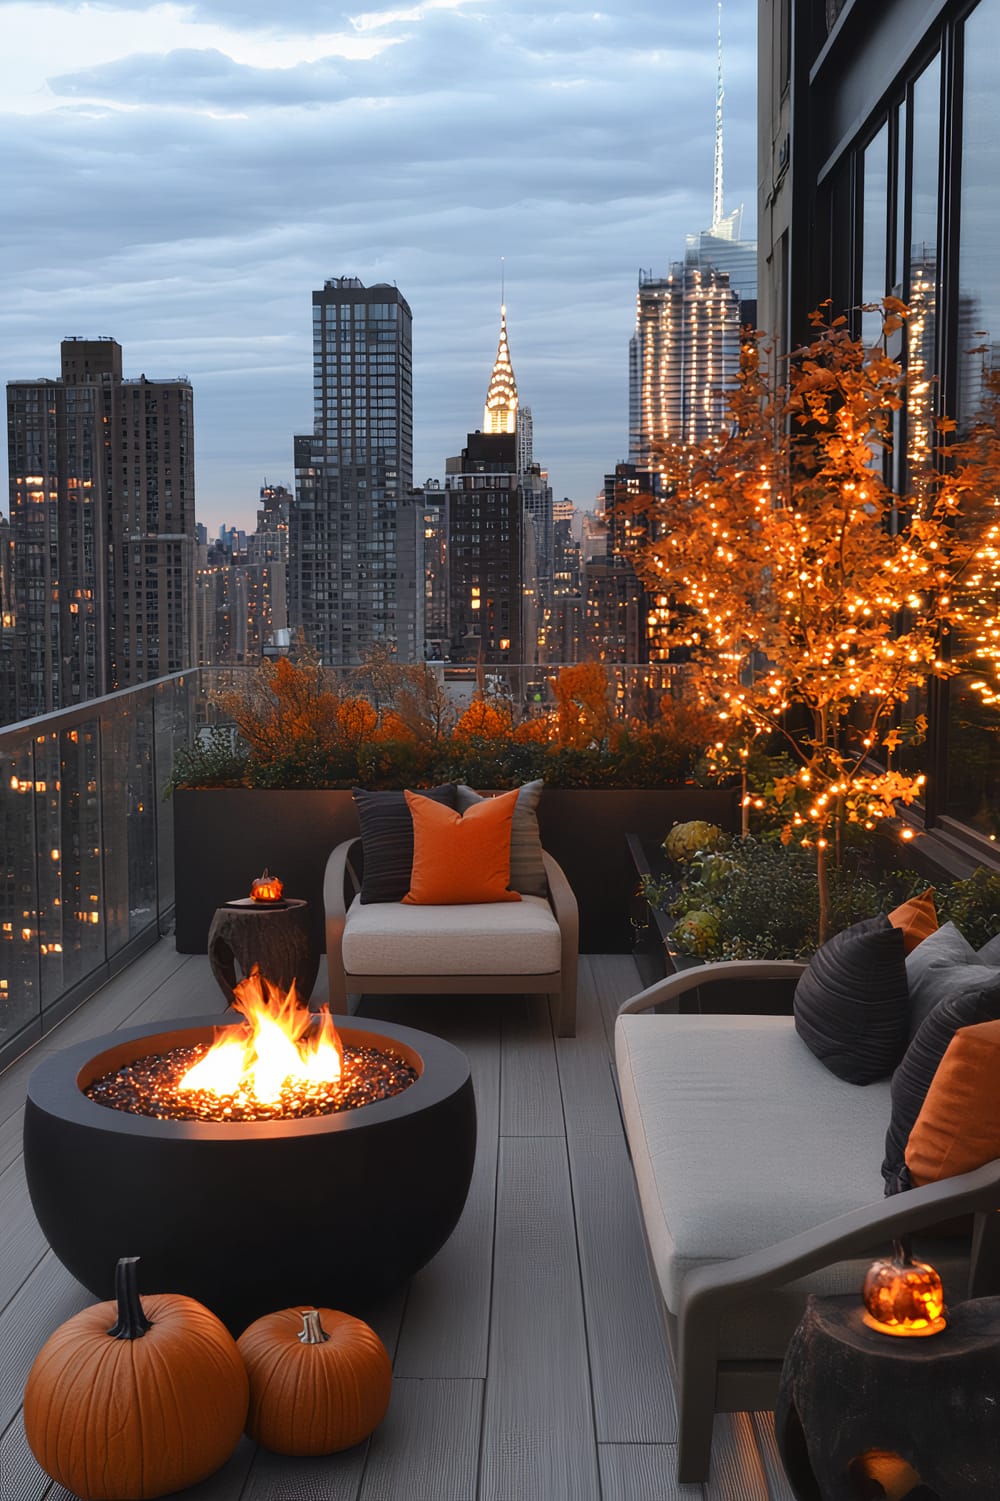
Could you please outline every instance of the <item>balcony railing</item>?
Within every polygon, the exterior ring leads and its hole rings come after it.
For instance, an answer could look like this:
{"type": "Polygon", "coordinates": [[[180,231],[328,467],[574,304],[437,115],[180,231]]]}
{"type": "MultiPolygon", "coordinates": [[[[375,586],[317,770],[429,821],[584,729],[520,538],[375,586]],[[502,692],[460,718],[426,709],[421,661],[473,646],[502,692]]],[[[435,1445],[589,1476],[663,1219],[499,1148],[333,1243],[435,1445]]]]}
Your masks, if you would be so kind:
{"type": "Polygon", "coordinates": [[[0,916],[0,1063],[22,1051],[107,978],[158,938],[175,902],[170,806],[161,796],[177,747],[190,741],[194,732],[198,673],[176,674],[65,710],[0,729],[0,820],[5,858],[0,916]]]}

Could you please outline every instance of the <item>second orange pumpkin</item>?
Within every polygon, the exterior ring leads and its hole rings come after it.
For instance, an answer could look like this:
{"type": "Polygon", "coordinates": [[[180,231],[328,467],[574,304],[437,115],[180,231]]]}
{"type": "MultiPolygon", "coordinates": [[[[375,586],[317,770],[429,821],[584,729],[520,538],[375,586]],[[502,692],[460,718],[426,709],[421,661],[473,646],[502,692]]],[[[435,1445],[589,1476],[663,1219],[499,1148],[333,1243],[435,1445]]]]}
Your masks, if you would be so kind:
{"type": "Polygon", "coordinates": [[[287,1455],[320,1455],[351,1447],[366,1438],[384,1417],[390,1400],[392,1374],[389,1356],[377,1334],[364,1321],[330,1309],[290,1308],[260,1318],[246,1329],[237,1342],[250,1380],[250,1404],[246,1432],[267,1449],[287,1455]]]}

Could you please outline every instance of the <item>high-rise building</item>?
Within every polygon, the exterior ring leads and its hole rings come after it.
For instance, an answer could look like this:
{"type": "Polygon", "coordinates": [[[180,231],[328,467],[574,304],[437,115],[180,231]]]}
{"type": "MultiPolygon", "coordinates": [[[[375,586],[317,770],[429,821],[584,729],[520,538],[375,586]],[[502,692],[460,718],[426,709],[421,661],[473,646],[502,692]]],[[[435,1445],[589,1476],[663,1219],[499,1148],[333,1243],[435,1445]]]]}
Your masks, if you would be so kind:
{"type": "Polygon", "coordinates": [[[742,240],[742,206],[725,216],[723,207],[722,62],[720,4],[713,208],[712,228],[687,237],[684,260],[673,263],[666,278],[640,271],[635,332],[629,344],[629,462],[644,469],[654,461],[657,445],[666,442],[701,443],[724,425],[727,415],[727,392],[738,374],[741,326],[756,324],[756,242],[742,240]]]}
{"type": "Polygon", "coordinates": [[[487,390],[482,429],[469,434],[462,455],[447,459],[445,484],[449,519],[449,583],[450,653],[453,660],[520,663],[537,661],[538,601],[535,528],[524,501],[518,473],[518,399],[507,339],[506,308],[502,306],[498,350],[487,390]]]}
{"type": "Polygon", "coordinates": [[[195,660],[194,611],[195,546],[192,388],[187,380],[123,379],[121,347],[112,339],[66,339],[61,346],[61,377],[8,383],[10,515],[14,701],[3,706],[7,719],[33,716],[193,665],[195,660]]]}
{"type": "Polygon", "coordinates": [[[355,277],[337,277],[313,293],[314,432],[295,438],[295,497],[289,514],[289,625],[300,630],[328,665],[358,664],[366,649],[377,643],[394,647],[402,661],[422,659],[422,508],[407,497],[412,493],[412,315],[398,288],[383,283],[367,288],[355,277]]]}

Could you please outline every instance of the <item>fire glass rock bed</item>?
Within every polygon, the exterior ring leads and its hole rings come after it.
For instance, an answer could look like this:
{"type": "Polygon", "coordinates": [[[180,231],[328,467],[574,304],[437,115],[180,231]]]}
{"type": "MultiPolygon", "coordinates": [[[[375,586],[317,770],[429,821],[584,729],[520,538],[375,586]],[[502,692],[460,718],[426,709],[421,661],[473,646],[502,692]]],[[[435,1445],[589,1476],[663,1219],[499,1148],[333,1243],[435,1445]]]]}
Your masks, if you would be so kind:
{"type": "Polygon", "coordinates": [[[401,1055],[419,1074],[413,1085],[388,1099],[331,1115],[235,1123],[163,1120],[104,1107],[82,1092],[92,1081],[144,1055],[211,1041],[217,1030],[200,1018],[127,1030],[71,1046],[40,1064],[29,1081],[24,1128],[24,1162],[30,1197],[40,1226],[58,1258],[97,1298],[111,1298],[115,1263],[120,1256],[141,1256],[145,1289],[190,1294],[238,1330],[260,1314],[301,1302],[354,1310],[405,1281],[432,1257],[450,1235],[463,1209],[472,1173],[476,1133],[475,1105],[468,1061],[453,1045],[414,1029],[378,1022],[365,1030],[338,1016],[336,1026],[346,1047],[380,1047],[401,1055]]]}

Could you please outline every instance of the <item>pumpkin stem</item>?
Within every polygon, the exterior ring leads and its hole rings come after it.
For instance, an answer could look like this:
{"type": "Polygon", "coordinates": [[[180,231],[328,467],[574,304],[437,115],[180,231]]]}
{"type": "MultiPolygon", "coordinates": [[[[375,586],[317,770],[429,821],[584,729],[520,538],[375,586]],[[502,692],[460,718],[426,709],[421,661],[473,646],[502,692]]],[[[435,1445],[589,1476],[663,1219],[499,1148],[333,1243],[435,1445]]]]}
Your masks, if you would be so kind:
{"type": "Polygon", "coordinates": [[[119,1258],[115,1270],[115,1297],[117,1301],[117,1321],[107,1332],[110,1337],[129,1340],[141,1338],[153,1325],[145,1315],[138,1293],[136,1269],[139,1257],[119,1258]]]}
{"type": "Polygon", "coordinates": [[[321,1344],[329,1341],[330,1337],[322,1327],[319,1310],[315,1309],[302,1309],[303,1327],[297,1339],[304,1344],[321,1344]]]}
{"type": "Polygon", "coordinates": [[[893,1260],[902,1265],[908,1265],[912,1259],[912,1239],[910,1235],[905,1235],[893,1240],[893,1260]]]}

